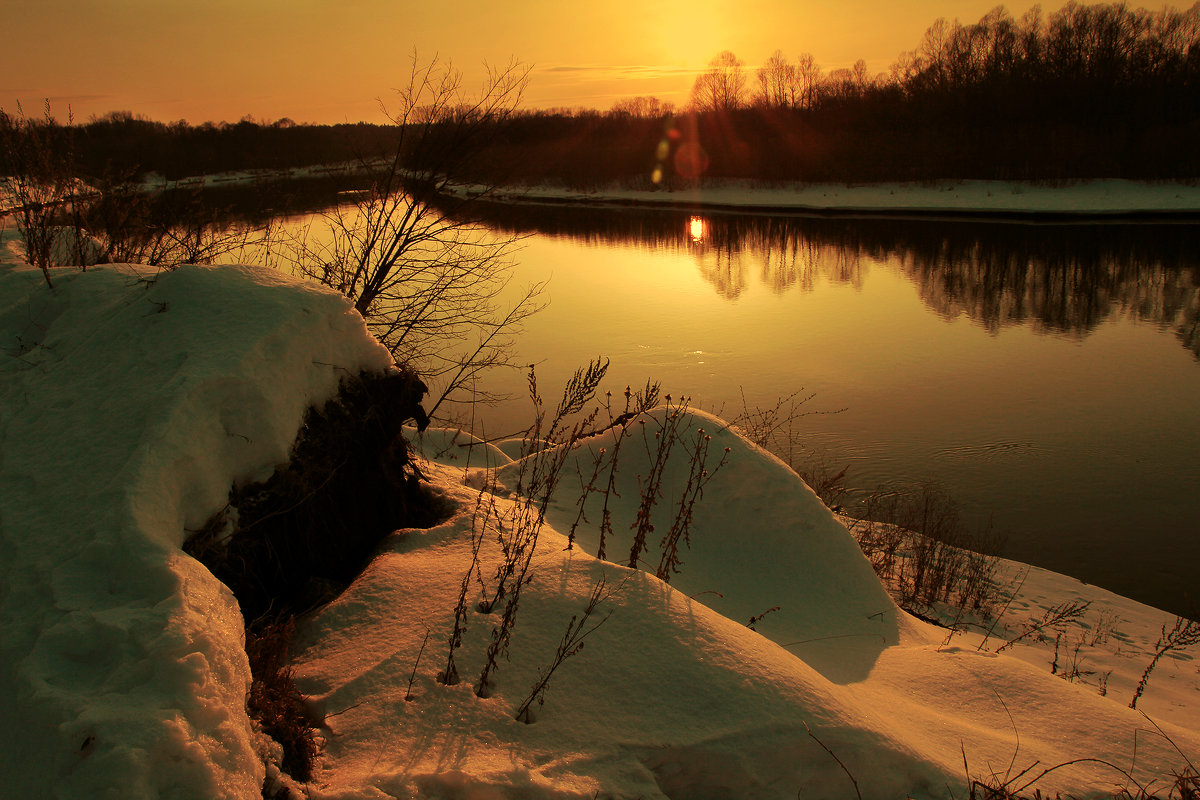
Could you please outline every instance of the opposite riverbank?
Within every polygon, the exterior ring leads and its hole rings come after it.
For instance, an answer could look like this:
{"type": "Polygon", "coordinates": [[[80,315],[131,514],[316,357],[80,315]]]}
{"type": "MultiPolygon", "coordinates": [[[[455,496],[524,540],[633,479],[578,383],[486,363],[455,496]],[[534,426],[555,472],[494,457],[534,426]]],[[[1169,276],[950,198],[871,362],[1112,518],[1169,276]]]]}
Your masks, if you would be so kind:
{"type": "Polygon", "coordinates": [[[617,186],[585,190],[545,185],[503,187],[485,192],[478,187],[463,187],[462,195],[479,194],[495,202],[603,207],[682,208],[719,212],[805,214],[863,216],[979,217],[1080,222],[1133,219],[1200,221],[1200,185],[1180,182],[1144,182],[1112,179],[1062,183],[1032,183],[969,180],[916,183],[844,184],[838,183],[783,183],[770,185],[749,181],[712,181],[685,188],[629,188],[617,186]]]}

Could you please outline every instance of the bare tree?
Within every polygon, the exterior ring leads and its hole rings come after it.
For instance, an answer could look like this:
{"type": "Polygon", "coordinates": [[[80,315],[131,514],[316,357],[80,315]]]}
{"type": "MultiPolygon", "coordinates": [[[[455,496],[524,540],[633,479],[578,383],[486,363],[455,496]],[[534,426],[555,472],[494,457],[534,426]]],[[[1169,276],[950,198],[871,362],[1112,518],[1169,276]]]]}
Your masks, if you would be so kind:
{"type": "Polygon", "coordinates": [[[499,128],[515,114],[527,83],[529,68],[515,61],[502,68],[489,68],[482,86],[475,94],[464,89],[461,73],[439,57],[423,63],[414,53],[407,84],[397,90],[394,105],[383,109],[396,128],[395,146],[387,156],[364,165],[376,175],[371,188],[356,201],[326,214],[327,234],[316,243],[307,235],[291,249],[297,269],[346,295],[397,360],[408,363],[441,393],[429,413],[491,366],[505,364],[511,338],[525,318],[538,309],[539,286],[529,287],[507,305],[501,298],[510,277],[511,257],[517,238],[496,237],[472,219],[472,208],[495,192],[495,184],[470,182],[477,157],[499,128]]]}
{"type": "Polygon", "coordinates": [[[875,83],[875,79],[870,75],[865,59],[859,59],[854,64],[851,72],[855,93],[860,96],[866,93],[875,83]]]}
{"type": "Polygon", "coordinates": [[[902,51],[898,56],[896,60],[889,68],[891,82],[899,86],[903,87],[919,73],[919,66],[915,51],[902,51]]]}
{"type": "Polygon", "coordinates": [[[767,107],[774,108],[788,108],[797,106],[800,94],[799,78],[796,66],[788,62],[781,50],[776,50],[758,69],[756,73],[759,91],[758,102],[767,107]]]}
{"type": "Polygon", "coordinates": [[[725,111],[745,106],[746,101],[746,76],[743,70],[744,63],[730,51],[723,51],[710,61],[707,71],[697,77],[692,90],[692,103],[698,110],[725,111]]]}
{"type": "Polygon", "coordinates": [[[811,53],[803,53],[797,58],[796,75],[799,95],[797,106],[804,108],[812,108],[815,104],[817,89],[821,82],[822,76],[822,70],[811,53]]]}
{"type": "Polygon", "coordinates": [[[76,177],[72,118],[68,109],[68,124],[62,125],[54,118],[48,99],[41,119],[27,118],[19,105],[15,117],[0,110],[0,196],[0,212],[11,211],[15,218],[17,231],[24,245],[27,263],[42,270],[47,285],[52,288],[50,268],[67,262],[86,263],[82,258],[72,258],[71,251],[82,247],[81,237],[71,235],[63,222],[78,217],[77,203],[89,193],[87,187],[76,177]]]}
{"type": "MultiPolygon", "coordinates": [[[[219,214],[203,206],[198,189],[148,192],[131,181],[132,176],[82,175],[74,146],[76,130],[69,108],[65,125],[57,121],[47,100],[42,119],[28,119],[19,108],[16,117],[0,112],[0,203],[0,212],[11,206],[28,263],[41,269],[48,285],[52,287],[50,267],[87,267],[102,262],[133,263],[170,268],[186,263],[207,263],[255,243],[262,232],[251,227],[222,221],[219,214]]],[[[112,112],[111,118],[119,119],[130,112],[112,112]]]]}
{"type": "Polygon", "coordinates": [[[944,18],[938,18],[926,31],[920,45],[915,52],[915,62],[925,81],[932,88],[944,88],[947,82],[946,57],[947,42],[952,38],[954,27],[944,18]]]}

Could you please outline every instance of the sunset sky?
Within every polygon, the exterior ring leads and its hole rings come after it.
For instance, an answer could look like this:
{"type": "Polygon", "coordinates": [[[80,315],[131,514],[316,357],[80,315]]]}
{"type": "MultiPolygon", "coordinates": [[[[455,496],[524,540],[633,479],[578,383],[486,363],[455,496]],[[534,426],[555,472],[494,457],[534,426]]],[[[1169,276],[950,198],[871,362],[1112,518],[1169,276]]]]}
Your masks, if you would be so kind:
{"type": "MultiPolygon", "coordinates": [[[[0,0],[6,33],[0,55],[0,107],[12,113],[19,100],[27,114],[40,112],[45,97],[61,119],[69,106],[77,121],[118,109],[164,121],[235,121],[248,115],[265,122],[288,116],[298,122],[382,121],[379,106],[407,74],[410,55],[449,57],[472,86],[481,80],[482,63],[504,64],[514,57],[532,66],[525,107],[610,107],[616,98],[650,94],[682,105],[696,73],[718,52],[729,48],[752,68],[779,48],[790,58],[811,51],[826,73],[865,58],[872,72],[885,71],[901,51],[916,48],[929,25],[939,17],[974,22],[996,5],[995,0],[673,0],[605,0],[591,4],[558,0],[446,0],[437,4],[385,0],[0,0]]],[[[1007,6],[1019,18],[1032,4],[1007,6]]],[[[1063,3],[1042,4],[1048,14],[1063,3]]]]}

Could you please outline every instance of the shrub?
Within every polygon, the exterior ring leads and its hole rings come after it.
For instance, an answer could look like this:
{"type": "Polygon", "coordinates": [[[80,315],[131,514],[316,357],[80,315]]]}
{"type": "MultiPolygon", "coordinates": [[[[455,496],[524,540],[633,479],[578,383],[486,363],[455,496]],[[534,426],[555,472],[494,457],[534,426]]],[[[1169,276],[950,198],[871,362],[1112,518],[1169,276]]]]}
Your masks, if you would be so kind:
{"type": "Polygon", "coordinates": [[[296,780],[309,781],[317,754],[317,746],[313,728],[315,722],[305,707],[303,696],[295,684],[292,670],[288,664],[290,644],[294,630],[294,618],[288,615],[247,628],[246,649],[253,679],[245,702],[250,718],[261,725],[264,733],[280,744],[283,750],[281,769],[296,780]]]}
{"type": "Polygon", "coordinates": [[[985,552],[998,546],[991,531],[973,532],[963,522],[953,501],[937,486],[927,483],[913,488],[896,490],[880,489],[868,496],[861,510],[862,518],[851,525],[851,530],[875,571],[904,608],[911,610],[929,608],[940,601],[989,618],[996,598],[995,575],[998,558],[985,552]]]}

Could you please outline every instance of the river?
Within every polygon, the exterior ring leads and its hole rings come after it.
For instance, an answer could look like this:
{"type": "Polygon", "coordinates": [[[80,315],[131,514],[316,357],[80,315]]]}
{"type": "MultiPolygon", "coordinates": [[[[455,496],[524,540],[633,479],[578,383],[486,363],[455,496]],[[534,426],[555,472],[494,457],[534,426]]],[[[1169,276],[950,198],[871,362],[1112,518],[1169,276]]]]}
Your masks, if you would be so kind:
{"type": "MultiPolygon", "coordinates": [[[[930,481],[942,486],[974,526],[990,526],[1003,538],[1003,554],[1074,576],[1168,610],[1195,615],[1200,604],[1195,576],[1200,550],[1200,228],[1193,224],[1038,224],[949,220],[858,219],[507,207],[494,209],[488,224],[500,232],[527,235],[517,256],[515,283],[548,280],[547,307],[528,321],[515,360],[536,364],[541,387],[560,386],[574,369],[599,354],[611,359],[609,390],[660,380],[666,393],[730,417],[748,408],[770,408],[784,397],[808,398],[796,423],[799,463],[823,460],[858,489],[930,481]]],[[[518,397],[484,414],[489,434],[509,432],[529,424],[523,376],[498,374],[492,387],[518,397]]]]}

